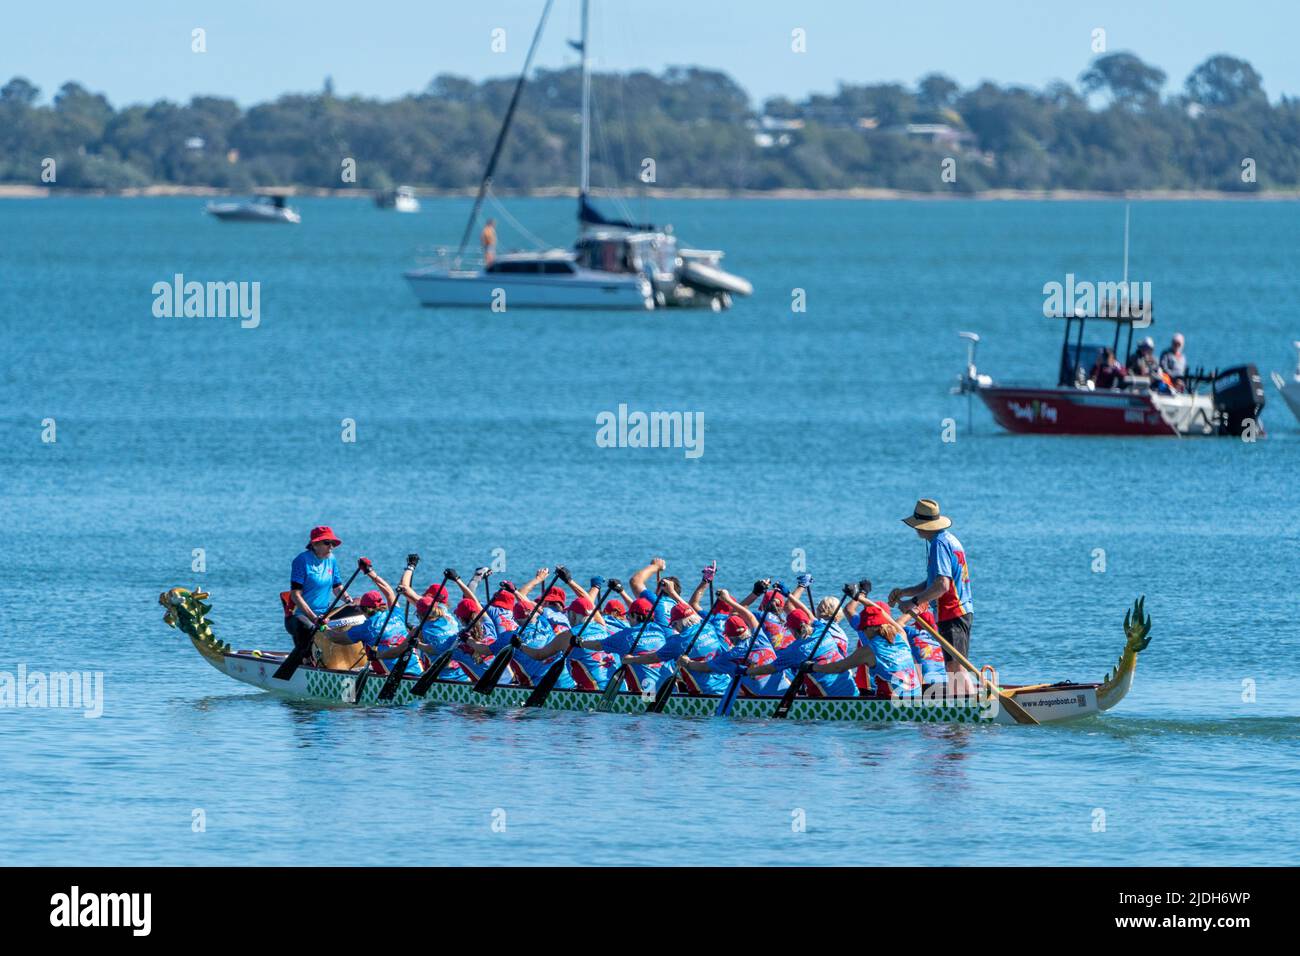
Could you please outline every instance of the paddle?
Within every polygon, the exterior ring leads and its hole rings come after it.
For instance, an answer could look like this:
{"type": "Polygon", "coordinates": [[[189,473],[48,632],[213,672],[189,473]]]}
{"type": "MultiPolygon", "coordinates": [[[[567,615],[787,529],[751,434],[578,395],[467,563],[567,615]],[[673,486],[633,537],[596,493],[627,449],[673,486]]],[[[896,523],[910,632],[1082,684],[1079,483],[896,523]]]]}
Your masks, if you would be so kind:
{"type": "MultiPolygon", "coordinates": [[[[377,697],[381,702],[393,699],[408,666],[412,655],[419,641],[419,636],[436,603],[431,599],[429,606],[421,616],[414,632],[408,634],[407,647],[393,664],[382,688],[377,697]]],[[[444,574],[439,587],[445,588],[446,582],[457,577],[455,570],[449,568],[444,570],[444,574]]]]}
{"type": "MultiPolygon", "coordinates": [[[[1040,722],[1026,711],[1010,694],[995,686],[976,669],[967,658],[963,655],[944,638],[923,618],[914,616],[913,620],[924,628],[941,646],[947,653],[963,667],[975,675],[982,683],[986,683],[997,693],[1001,703],[1018,724],[1035,725],[1040,722]]],[[[866,601],[888,613],[888,608],[873,601],[866,601]]]]}
{"type": "MultiPolygon", "coordinates": [[[[478,693],[491,696],[501,676],[513,657],[515,649],[512,644],[503,641],[504,647],[496,653],[492,662],[479,680],[475,683],[473,690],[478,693]]],[[[541,600],[560,577],[559,568],[552,577],[550,584],[544,586],[537,601],[525,619],[524,624],[517,629],[521,633],[525,631],[542,606],[541,600]]],[[[509,587],[510,592],[515,593],[514,586],[509,587]]]]}
{"type": "Polygon", "coordinates": [[[758,621],[753,634],[732,678],[727,690],[720,700],[714,715],[722,717],[728,716],[731,707],[740,687],[744,674],[744,669],[756,641],[763,632],[764,624],[774,605],[774,599],[769,599],[758,621]]]}
{"type": "Polygon", "coordinates": [[[359,573],[369,565],[368,559],[360,558],[355,571],[330,603],[323,615],[319,615],[311,629],[301,641],[296,640],[292,651],[289,655],[273,674],[272,678],[288,681],[299,667],[323,623],[327,621],[341,597],[347,593],[348,589],[359,573]]]}
{"type": "MultiPolygon", "coordinates": [[[[525,707],[539,707],[543,705],[567,664],[568,659],[580,639],[572,630],[568,645],[558,660],[554,662],[525,702],[525,707]]],[[[579,632],[584,631],[598,612],[604,601],[614,589],[613,584],[619,583],[615,580],[595,603],[592,610],[585,618],[579,632]]]]}
{"type": "MultiPolygon", "coordinates": [[[[661,681],[654,700],[646,711],[650,713],[661,713],[674,692],[680,668],[676,667],[671,675],[661,681]]],[[[691,641],[682,652],[682,656],[688,657],[702,634],[704,627],[708,620],[716,612],[719,601],[713,594],[712,578],[709,584],[711,598],[711,605],[709,610],[697,627],[691,641]]]]}
{"type": "MultiPolygon", "coordinates": [[[[625,678],[629,666],[622,660],[608,681],[596,710],[601,711],[607,711],[614,701],[625,678]]],[[[641,625],[626,656],[634,655],[646,628],[653,619],[655,611],[664,594],[658,594],[646,619],[641,625]]]]}
{"type": "Polygon", "coordinates": [[[418,697],[424,697],[434,683],[449,664],[459,641],[472,633],[474,628],[486,613],[490,605],[485,603],[467,625],[462,628],[446,651],[436,658],[420,677],[412,688],[411,693],[418,697]]]}
{"type": "MultiPolygon", "coordinates": [[[[364,690],[370,676],[379,660],[376,651],[368,645],[363,645],[367,658],[367,665],[357,676],[354,689],[353,704],[359,704],[364,690]]],[[[389,607],[376,639],[376,648],[384,633],[397,607],[397,596],[394,592],[393,600],[389,607]]]]}
{"type": "MultiPolygon", "coordinates": [[[[815,658],[826,635],[837,620],[845,602],[861,593],[854,585],[844,584],[841,597],[834,611],[824,626],[807,658],[798,668],[790,685],[771,715],[772,719],[785,719],[789,712],[806,678],[811,672],[815,658]]],[[[810,586],[808,592],[811,606],[812,596],[810,586]]]]}

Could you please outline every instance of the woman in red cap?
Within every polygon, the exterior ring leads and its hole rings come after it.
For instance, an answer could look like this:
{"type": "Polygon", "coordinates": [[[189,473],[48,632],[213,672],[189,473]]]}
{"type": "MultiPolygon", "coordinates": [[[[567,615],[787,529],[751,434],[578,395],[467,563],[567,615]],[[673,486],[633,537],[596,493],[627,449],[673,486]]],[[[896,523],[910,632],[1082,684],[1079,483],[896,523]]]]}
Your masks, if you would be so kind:
{"type": "MultiPolygon", "coordinates": [[[[343,583],[333,551],[341,542],[328,525],[312,528],[306,548],[292,560],[290,594],[295,612],[285,618],[285,626],[296,644],[307,635],[328,608],[336,594],[343,589],[343,583]]],[[[357,611],[349,595],[343,594],[342,605],[331,616],[334,620],[356,615],[357,611]]]]}
{"type": "MultiPolygon", "coordinates": [[[[357,604],[365,620],[348,628],[324,632],[329,641],[336,644],[360,643],[371,649],[379,660],[390,660],[399,656],[405,649],[411,638],[402,619],[397,614],[389,615],[388,608],[396,602],[396,595],[393,589],[374,569],[367,560],[363,570],[378,589],[365,592],[357,604]]],[[[417,655],[412,655],[405,673],[412,675],[420,674],[422,669],[417,655]]]]}
{"type": "Polygon", "coordinates": [[[841,673],[863,665],[869,668],[871,684],[866,690],[878,697],[911,697],[921,692],[921,679],[912,656],[912,652],[903,630],[881,606],[869,600],[864,603],[854,600],[845,605],[850,623],[860,634],[860,644],[852,653],[833,662],[816,664],[812,669],[815,675],[841,673]],[[851,613],[859,605],[862,609],[857,613],[851,613]]]}

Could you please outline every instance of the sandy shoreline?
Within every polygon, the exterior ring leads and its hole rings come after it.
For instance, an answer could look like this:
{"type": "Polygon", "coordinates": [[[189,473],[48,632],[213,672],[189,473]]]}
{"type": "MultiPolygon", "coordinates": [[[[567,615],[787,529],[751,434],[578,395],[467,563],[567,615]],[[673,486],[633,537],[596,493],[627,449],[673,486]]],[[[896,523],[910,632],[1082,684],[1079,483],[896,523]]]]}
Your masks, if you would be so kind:
{"type": "MultiPolygon", "coordinates": [[[[782,189],[761,191],[684,188],[674,188],[642,193],[593,190],[593,196],[621,195],[627,198],[696,199],[865,200],[888,201],[908,200],[1025,201],[1149,200],[1154,201],[1279,201],[1300,199],[1300,190],[1262,190],[1255,192],[1227,192],[1208,190],[1137,190],[1118,193],[1075,190],[989,190],[970,193],[946,192],[917,192],[879,188],[857,188],[841,190],[782,189]]],[[[82,197],[189,197],[208,198],[232,195],[246,195],[212,187],[164,185],[118,190],[88,190],[17,184],[0,184],[0,199],[30,199],[47,198],[61,194],[82,197]]],[[[366,188],[328,189],[312,187],[259,188],[256,192],[297,196],[370,200],[374,193],[366,188]]],[[[493,190],[498,197],[576,198],[577,190],[572,187],[549,187],[529,190],[493,190]]],[[[476,190],[472,188],[451,190],[415,187],[415,193],[422,198],[472,198],[476,190]]]]}

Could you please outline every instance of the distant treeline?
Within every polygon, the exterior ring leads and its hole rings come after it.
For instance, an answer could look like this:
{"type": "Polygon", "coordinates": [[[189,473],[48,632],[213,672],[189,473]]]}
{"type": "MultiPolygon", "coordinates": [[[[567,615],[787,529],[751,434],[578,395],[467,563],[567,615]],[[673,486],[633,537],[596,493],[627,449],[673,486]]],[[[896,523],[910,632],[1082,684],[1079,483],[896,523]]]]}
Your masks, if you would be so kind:
{"type": "MultiPolygon", "coordinates": [[[[1096,190],[1205,189],[1236,191],[1300,187],[1300,99],[1269,102],[1250,63],[1217,55],[1195,69],[1175,95],[1163,95],[1166,74],[1127,52],[1096,59],[1075,85],[1058,81],[1041,90],[987,83],[965,90],[945,76],[930,73],[910,89],[899,84],[843,85],[832,95],[770,99],[757,109],[740,86],[724,73],[695,68],[599,75],[594,80],[593,183],[638,188],[645,158],[652,158],[655,186],[761,190],[875,188],[970,192],[995,188],[1096,190]]],[[[18,77],[0,88],[0,182],[40,185],[44,159],[55,159],[56,187],[115,189],[163,184],[211,186],[241,191],[260,186],[387,188],[399,183],[450,189],[476,186],[515,83],[511,77],[474,82],[441,74],[422,93],[390,101],[336,96],[328,80],[319,94],[291,95],[243,110],[233,101],[216,97],[114,108],[105,97],[68,82],[43,106],[38,88],[18,77]],[[355,184],[344,179],[345,159],[355,160],[355,184]]],[[[539,70],[530,80],[495,182],[499,188],[523,189],[574,184],[579,140],[579,72],[539,70]]]]}

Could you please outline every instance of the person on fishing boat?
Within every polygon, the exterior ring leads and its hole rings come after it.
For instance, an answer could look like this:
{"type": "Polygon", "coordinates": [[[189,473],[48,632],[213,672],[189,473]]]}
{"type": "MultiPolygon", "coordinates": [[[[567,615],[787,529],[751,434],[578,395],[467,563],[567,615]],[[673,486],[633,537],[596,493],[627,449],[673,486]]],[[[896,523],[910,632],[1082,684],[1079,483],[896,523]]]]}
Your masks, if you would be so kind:
{"type": "MultiPolygon", "coordinates": [[[[344,584],[333,551],[342,544],[329,526],[319,526],[312,529],[305,549],[292,560],[290,580],[290,599],[293,613],[285,615],[285,628],[297,644],[306,637],[321,615],[325,613],[335,596],[343,591],[344,584]]],[[[341,603],[330,616],[336,620],[358,614],[351,596],[344,593],[340,599],[341,603]]]]}
{"type": "MultiPolygon", "coordinates": [[[[395,591],[367,561],[364,571],[378,590],[369,590],[362,595],[358,606],[364,618],[362,622],[346,629],[339,629],[323,632],[329,641],[338,644],[360,643],[382,661],[398,657],[405,649],[412,636],[408,634],[404,621],[396,614],[388,615],[388,609],[398,600],[395,591]]],[[[408,674],[418,675],[421,671],[418,655],[412,654],[407,669],[408,674]]]]}
{"type": "MultiPolygon", "coordinates": [[[[938,633],[962,655],[969,659],[973,618],[973,605],[968,560],[961,542],[948,530],[953,522],[942,514],[938,502],[932,499],[920,499],[915,506],[913,514],[901,520],[927,542],[927,577],[924,583],[905,588],[894,588],[889,594],[887,604],[902,606],[902,610],[917,618],[932,600],[937,602],[938,633]],[[900,604],[905,597],[909,602],[900,604]]],[[[943,656],[950,679],[958,682],[954,686],[974,692],[964,667],[945,650],[943,656]]]]}
{"type": "Polygon", "coordinates": [[[1159,356],[1159,366],[1167,375],[1172,382],[1175,391],[1183,391],[1187,364],[1184,349],[1185,340],[1182,332],[1176,332],[1173,336],[1169,347],[1159,356]]]}
{"type": "Polygon", "coordinates": [[[863,665],[867,666],[871,680],[866,692],[877,697],[915,697],[921,692],[922,683],[903,629],[892,618],[884,608],[874,602],[866,601],[857,612],[859,602],[855,599],[846,605],[849,623],[859,633],[859,645],[850,655],[828,662],[819,662],[812,668],[813,676],[844,673],[863,665]]]}
{"type": "Polygon", "coordinates": [[[1132,374],[1136,376],[1151,377],[1158,365],[1154,352],[1155,344],[1154,339],[1148,336],[1141,341],[1133,355],[1129,357],[1127,365],[1132,374]]]}
{"type": "MultiPolygon", "coordinates": [[[[748,675],[755,678],[781,671],[788,675],[786,684],[796,676],[800,667],[811,658],[815,664],[833,664],[847,659],[831,630],[836,624],[828,620],[814,620],[803,606],[792,609],[785,620],[794,640],[784,648],[777,650],[772,661],[747,668],[748,675]]],[[[802,693],[811,697],[858,697],[858,689],[851,672],[851,668],[847,667],[843,670],[818,672],[815,668],[806,676],[802,693]]]]}
{"type": "Polygon", "coordinates": [[[1097,389],[1109,389],[1117,387],[1128,373],[1127,369],[1120,365],[1114,352],[1110,347],[1104,347],[1101,352],[1090,376],[1097,389]]]}
{"type": "Polygon", "coordinates": [[[494,218],[488,218],[480,236],[480,241],[485,268],[492,265],[496,257],[497,237],[494,218]]]}

